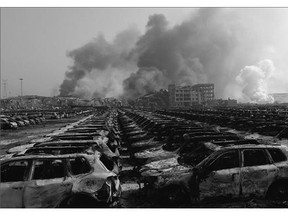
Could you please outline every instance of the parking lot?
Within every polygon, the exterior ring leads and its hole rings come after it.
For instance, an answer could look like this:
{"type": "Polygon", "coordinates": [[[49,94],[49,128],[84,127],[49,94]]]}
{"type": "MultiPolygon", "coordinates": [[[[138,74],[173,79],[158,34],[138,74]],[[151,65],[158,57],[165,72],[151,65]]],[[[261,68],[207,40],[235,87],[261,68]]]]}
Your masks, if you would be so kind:
{"type": "MultiPolygon", "coordinates": [[[[274,134],[267,134],[265,127],[271,127],[271,124],[249,124],[256,126],[252,128],[245,122],[237,123],[237,119],[231,118],[230,122],[221,118],[229,118],[229,115],[220,115],[215,111],[197,111],[170,110],[146,111],[125,108],[119,109],[94,110],[71,118],[47,119],[41,124],[24,127],[13,130],[1,130],[1,207],[114,207],[123,208],[186,207],[190,208],[199,207],[232,207],[239,208],[246,207],[250,208],[261,207],[288,207],[287,198],[287,179],[288,173],[287,150],[287,133],[286,128],[281,126],[287,121],[285,112],[278,112],[282,123],[274,126],[274,134]],[[15,200],[4,199],[8,192],[15,191],[15,183],[22,191],[23,198],[17,200],[19,191],[12,196],[15,200]],[[10,175],[16,171],[21,174],[13,177],[20,179],[13,179],[10,175]]],[[[273,118],[277,122],[277,116],[273,118]]]]}

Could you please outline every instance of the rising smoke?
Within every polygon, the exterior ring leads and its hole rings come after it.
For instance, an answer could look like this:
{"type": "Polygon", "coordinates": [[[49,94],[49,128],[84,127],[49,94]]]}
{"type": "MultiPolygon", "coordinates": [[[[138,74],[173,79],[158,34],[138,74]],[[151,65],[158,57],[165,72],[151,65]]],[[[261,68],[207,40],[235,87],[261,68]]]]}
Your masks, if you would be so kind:
{"type": "Polygon", "coordinates": [[[139,69],[136,73],[132,73],[130,77],[123,82],[125,96],[132,97],[138,96],[145,93],[162,88],[167,88],[167,85],[171,83],[184,84],[194,84],[198,82],[204,82],[207,80],[206,75],[203,71],[203,66],[200,62],[198,57],[193,55],[191,51],[192,46],[189,46],[192,33],[186,26],[177,26],[171,29],[168,29],[168,23],[166,19],[163,15],[154,15],[149,17],[146,33],[139,39],[133,52],[138,56],[138,60],[137,65],[139,69]],[[135,88],[139,82],[142,89],[142,93],[139,88],[135,88]]]}
{"type": "Polygon", "coordinates": [[[166,17],[160,14],[151,15],[148,20],[145,33],[141,35],[134,29],[127,30],[117,35],[113,43],[107,42],[102,35],[80,48],[69,52],[68,56],[72,58],[74,63],[62,84],[60,90],[60,95],[75,95],[81,97],[124,97],[134,99],[146,93],[164,88],[169,84],[174,83],[178,85],[211,82],[215,84],[215,92],[217,97],[232,97],[244,102],[256,102],[261,103],[274,101],[268,93],[284,91],[288,84],[288,79],[284,76],[288,67],[287,63],[288,49],[285,35],[288,35],[288,10],[284,9],[219,9],[204,8],[192,13],[190,18],[178,25],[170,27],[166,17]],[[276,85],[278,81],[282,85],[276,85]]]}
{"type": "Polygon", "coordinates": [[[73,58],[73,65],[67,73],[66,71],[66,77],[60,87],[60,96],[65,96],[70,95],[84,98],[99,97],[118,96],[122,94],[122,82],[125,77],[129,76],[130,72],[137,69],[133,56],[131,56],[130,51],[134,45],[139,35],[138,31],[133,27],[118,34],[112,44],[105,40],[104,36],[100,35],[88,43],[78,49],[73,50],[68,53],[68,57],[73,58]]]}
{"type": "Polygon", "coordinates": [[[268,82],[271,77],[272,74],[275,70],[275,68],[272,61],[270,60],[262,60],[256,65],[249,66],[245,66],[240,72],[236,79],[241,89],[241,91],[243,95],[244,101],[246,101],[258,103],[270,103],[274,102],[274,101],[273,97],[268,94],[268,90],[267,88],[268,82]]]}
{"type": "Polygon", "coordinates": [[[154,90],[159,90],[159,88],[166,86],[170,83],[165,73],[165,71],[163,72],[154,67],[141,67],[136,73],[132,73],[128,79],[124,80],[123,84],[125,95],[126,97],[131,98],[135,98],[139,97],[143,95],[143,93],[148,93],[153,91],[154,90]]]}

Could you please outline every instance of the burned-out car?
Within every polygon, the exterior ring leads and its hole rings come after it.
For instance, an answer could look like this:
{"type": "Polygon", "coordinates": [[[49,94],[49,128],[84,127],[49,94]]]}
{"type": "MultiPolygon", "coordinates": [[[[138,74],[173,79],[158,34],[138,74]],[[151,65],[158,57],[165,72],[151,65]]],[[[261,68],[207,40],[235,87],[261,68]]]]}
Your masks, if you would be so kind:
{"type": "Polygon", "coordinates": [[[265,198],[288,200],[288,149],[286,146],[274,145],[238,145],[226,147],[216,147],[215,151],[191,169],[185,169],[180,173],[182,166],[170,167],[169,170],[162,170],[163,176],[167,175],[170,177],[162,182],[159,186],[160,194],[167,203],[174,204],[181,202],[192,202],[202,200],[207,200],[218,197],[234,198],[257,197],[267,197],[265,198]],[[174,172],[179,173],[176,175],[168,175],[174,172]]]}
{"type": "Polygon", "coordinates": [[[234,141],[241,139],[235,135],[228,135],[223,133],[219,133],[211,135],[205,132],[201,132],[199,136],[197,131],[197,133],[191,134],[189,140],[185,142],[181,143],[175,151],[168,151],[164,149],[164,145],[153,148],[134,154],[135,159],[137,160],[138,164],[145,166],[147,165],[148,170],[151,168],[154,169],[153,167],[156,163],[172,158],[182,157],[186,158],[186,155],[193,154],[193,156],[196,154],[202,154],[197,156],[198,162],[200,162],[198,158],[204,159],[207,154],[211,153],[211,150],[204,145],[203,141],[215,140],[213,141],[220,140],[222,141],[227,140],[236,140],[234,141]],[[149,167],[150,162],[151,164],[150,168],[149,167]]]}
{"type": "Polygon", "coordinates": [[[54,155],[73,154],[77,153],[94,154],[96,152],[100,153],[100,160],[105,166],[108,170],[112,171],[117,174],[119,174],[119,169],[120,165],[119,160],[119,155],[114,154],[109,148],[108,146],[103,143],[98,143],[93,140],[76,140],[68,141],[53,141],[40,143],[36,144],[32,147],[26,149],[20,152],[13,154],[6,155],[6,158],[11,157],[16,157],[25,155],[38,154],[50,154],[54,155]]]}
{"type": "Polygon", "coordinates": [[[0,185],[1,203],[1,207],[5,208],[10,207],[16,208],[17,207],[47,207],[88,207],[107,206],[116,202],[120,195],[121,191],[120,183],[116,174],[108,170],[99,159],[99,154],[96,153],[92,155],[85,154],[51,155],[30,155],[17,157],[6,159],[1,161],[1,181],[0,185]]]}
{"type": "Polygon", "coordinates": [[[18,126],[16,122],[12,121],[5,117],[1,117],[0,120],[0,128],[3,129],[16,129],[18,126]]]}

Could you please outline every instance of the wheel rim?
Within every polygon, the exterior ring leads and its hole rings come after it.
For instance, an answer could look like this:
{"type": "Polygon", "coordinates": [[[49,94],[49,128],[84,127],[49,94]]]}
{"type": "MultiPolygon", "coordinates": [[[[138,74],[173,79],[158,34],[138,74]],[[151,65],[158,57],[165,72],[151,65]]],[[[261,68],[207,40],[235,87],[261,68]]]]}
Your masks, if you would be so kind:
{"type": "Polygon", "coordinates": [[[284,184],[280,184],[278,185],[272,189],[271,188],[270,197],[272,200],[288,200],[288,187],[284,184]]]}
{"type": "Polygon", "coordinates": [[[177,197],[175,193],[176,191],[169,190],[168,197],[168,199],[170,203],[175,203],[173,202],[177,201],[177,197]]]}
{"type": "Polygon", "coordinates": [[[278,198],[282,199],[280,200],[284,199],[288,199],[288,190],[286,185],[284,185],[280,184],[282,185],[278,186],[277,192],[278,198]]]}
{"type": "Polygon", "coordinates": [[[173,187],[168,190],[168,194],[167,197],[170,205],[172,205],[179,204],[183,202],[184,194],[180,187],[173,187]]]}

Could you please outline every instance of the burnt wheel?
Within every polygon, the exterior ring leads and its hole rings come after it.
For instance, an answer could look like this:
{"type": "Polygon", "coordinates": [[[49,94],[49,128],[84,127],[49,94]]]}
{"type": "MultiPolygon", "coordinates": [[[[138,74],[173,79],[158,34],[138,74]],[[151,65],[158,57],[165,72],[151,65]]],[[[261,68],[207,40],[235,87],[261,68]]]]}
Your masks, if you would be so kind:
{"type": "Polygon", "coordinates": [[[91,208],[98,207],[99,203],[95,202],[97,201],[91,197],[84,195],[74,195],[76,196],[72,196],[67,199],[60,204],[59,208],[91,208]]]}
{"type": "Polygon", "coordinates": [[[166,188],[165,189],[165,196],[167,203],[167,207],[181,207],[181,206],[186,204],[189,202],[189,198],[188,194],[182,186],[178,185],[172,185],[166,188]]]}
{"type": "Polygon", "coordinates": [[[288,200],[288,182],[281,182],[274,185],[274,186],[270,188],[268,197],[273,200],[288,200]]]}

